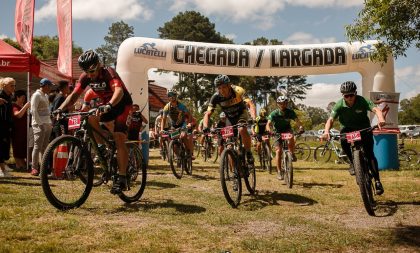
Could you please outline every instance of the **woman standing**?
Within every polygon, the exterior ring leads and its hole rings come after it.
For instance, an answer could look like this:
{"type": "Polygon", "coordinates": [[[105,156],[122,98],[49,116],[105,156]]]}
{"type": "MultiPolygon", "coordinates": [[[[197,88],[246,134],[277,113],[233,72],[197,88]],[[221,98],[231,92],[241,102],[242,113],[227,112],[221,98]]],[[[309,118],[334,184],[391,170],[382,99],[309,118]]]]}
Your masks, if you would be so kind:
{"type": "Polygon", "coordinates": [[[27,111],[30,106],[30,102],[27,102],[25,91],[21,90],[16,90],[14,97],[14,102],[12,107],[13,111],[13,121],[14,127],[12,131],[12,141],[13,155],[15,159],[16,165],[16,170],[21,171],[26,170],[26,162],[25,162],[27,155],[27,111]]]}

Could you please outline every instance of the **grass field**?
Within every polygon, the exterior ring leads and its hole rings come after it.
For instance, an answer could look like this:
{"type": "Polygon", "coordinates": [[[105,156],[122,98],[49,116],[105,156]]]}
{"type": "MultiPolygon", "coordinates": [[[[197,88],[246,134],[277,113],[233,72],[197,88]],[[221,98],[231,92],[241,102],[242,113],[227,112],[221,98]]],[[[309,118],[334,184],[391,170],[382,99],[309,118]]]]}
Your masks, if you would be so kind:
{"type": "Polygon", "coordinates": [[[285,252],[420,252],[420,171],[383,171],[381,175],[385,190],[384,195],[378,197],[379,205],[376,218],[369,216],[364,209],[355,180],[347,171],[347,166],[333,163],[321,164],[310,162],[295,162],[295,185],[291,190],[265,171],[257,171],[257,196],[244,195],[240,207],[234,210],[226,203],[221,190],[217,165],[197,159],[194,163],[193,176],[184,176],[180,181],[173,176],[167,163],[158,159],[156,150],[152,150],[145,193],[139,202],[128,205],[109,193],[109,185],[94,188],[86,203],[80,208],[65,212],[58,211],[48,203],[42,191],[39,178],[31,176],[27,173],[13,173],[13,178],[0,179],[0,252],[285,252]]]}

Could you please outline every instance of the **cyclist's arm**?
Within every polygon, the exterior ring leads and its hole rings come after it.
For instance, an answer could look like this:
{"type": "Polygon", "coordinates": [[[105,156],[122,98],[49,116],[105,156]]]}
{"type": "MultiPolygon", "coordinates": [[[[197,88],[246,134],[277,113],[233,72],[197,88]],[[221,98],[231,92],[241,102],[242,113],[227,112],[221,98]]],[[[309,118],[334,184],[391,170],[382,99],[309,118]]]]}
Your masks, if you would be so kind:
{"type": "Polygon", "coordinates": [[[203,120],[203,128],[209,128],[209,120],[213,112],[213,110],[208,110],[205,114],[203,120]]]}
{"type": "Polygon", "coordinates": [[[266,130],[267,132],[271,132],[271,127],[272,123],[271,120],[268,120],[266,126],[266,130]]]}
{"type": "Polygon", "coordinates": [[[123,97],[124,93],[124,91],[122,87],[115,87],[115,89],[113,95],[108,103],[112,104],[111,105],[111,106],[115,106],[116,105],[120,102],[123,97]]]}
{"type": "Polygon", "coordinates": [[[167,119],[167,115],[163,114],[165,115],[162,115],[161,122],[161,129],[159,130],[164,131],[164,127],[166,123],[167,119]]]}
{"type": "Polygon", "coordinates": [[[324,133],[321,138],[323,139],[327,139],[327,141],[330,137],[330,136],[329,132],[334,122],[334,119],[331,117],[329,117],[329,118],[325,124],[324,133]]]}
{"type": "Polygon", "coordinates": [[[149,122],[148,121],[142,113],[140,113],[141,117],[143,121],[143,123],[148,124],[149,122]]]}
{"type": "Polygon", "coordinates": [[[253,102],[251,101],[253,100],[247,99],[245,101],[247,106],[249,109],[252,119],[255,121],[256,117],[256,108],[253,102]]]}

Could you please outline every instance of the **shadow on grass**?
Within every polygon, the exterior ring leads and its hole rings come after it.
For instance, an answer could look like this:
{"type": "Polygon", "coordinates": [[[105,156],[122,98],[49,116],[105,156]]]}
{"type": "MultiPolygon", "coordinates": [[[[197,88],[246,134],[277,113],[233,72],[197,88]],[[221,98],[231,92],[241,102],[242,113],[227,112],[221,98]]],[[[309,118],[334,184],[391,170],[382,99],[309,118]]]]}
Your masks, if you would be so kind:
{"type": "Polygon", "coordinates": [[[243,201],[243,204],[249,207],[254,210],[263,208],[267,206],[277,205],[281,205],[280,201],[287,202],[302,206],[309,206],[318,203],[318,202],[310,198],[296,194],[280,193],[276,191],[272,192],[268,191],[259,191],[255,196],[251,196],[251,198],[247,200],[243,201]]]}
{"type": "Polygon", "coordinates": [[[419,252],[420,246],[420,226],[402,226],[402,225],[392,229],[393,230],[394,240],[395,243],[398,244],[412,247],[417,248],[417,252],[419,252]]]}
{"type": "Polygon", "coordinates": [[[341,188],[344,186],[341,184],[336,184],[320,183],[295,183],[296,185],[300,185],[304,188],[306,188],[321,187],[326,188],[341,188]]]}
{"type": "Polygon", "coordinates": [[[13,176],[13,177],[0,178],[0,184],[2,184],[7,185],[5,184],[24,186],[41,186],[40,179],[41,178],[35,177],[20,177],[13,176]]]}
{"type": "Polygon", "coordinates": [[[180,203],[176,203],[172,200],[169,199],[162,203],[160,202],[151,202],[147,201],[145,202],[140,202],[128,204],[124,204],[124,207],[121,207],[115,210],[118,212],[130,212],[145,211],[145,212],[163,208],[168,209],[175,209],[176,212],[187,214],[202,213],[206,211],[204,207],[193,205],[184,204],[180,203]]]}
{"type": "Polygon", "coordinates": [[[152,181],[147,181],[146,186],[147,188],[151,188],[155,189],[160,188],[166,188],[164,189],[170,188],[174,188],[179,187],[179,186],[175,184],[162,182],[152,181]]]}
{"type": "Polygon", "coordinates": [[[386,217],[394,215],[397,211],[399,206],[402,205],[420,205],[420,202],[418,201],[406,202],[397,202],[390,200],[386,201],[379,201],[375,204],[377,204],[375,212],[375,216],[380,217],[386,217]]]}
{"type": "Polygon", "coordinates": [[[218,180],[220,179],[212,176],[206,175],[194,175],[194,170],[193,173],[192,178],[202,180],[209,181],[214,180],[218,180]]]}

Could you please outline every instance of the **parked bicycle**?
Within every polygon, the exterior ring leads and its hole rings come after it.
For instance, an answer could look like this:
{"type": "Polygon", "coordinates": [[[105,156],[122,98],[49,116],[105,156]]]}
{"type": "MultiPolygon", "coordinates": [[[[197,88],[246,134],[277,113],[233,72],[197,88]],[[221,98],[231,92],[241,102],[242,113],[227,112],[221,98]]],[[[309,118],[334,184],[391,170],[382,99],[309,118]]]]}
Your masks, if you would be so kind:
{"type": "Polygon", "coordinates": [[[317,147],[316,148],[314,154],[314,160],[318,162],[324,163],[328,163],[331,158],[333,151],[336,156],[340,162],[350,164],[350,162],[347,156],[343,151],[338,141],[340,140],[340,135],[334,135],[330,130],[330,139],[325,142],[326,143],[321,145],[317,147]]]}
{"type": "Polygon", "coordinates": [[[249,193],[253,195],[256,190],[256,173],[254,165],[247,162],[245,149],[243,146],[241,137],[235,130],[241,127],[246,127],[247,123],[242,123],[235,125],[217,129],[214,131],[219,131],[225,140],[224,145],[224,149],[221,155],[220,164],[220,175],[222,190],[227,201],[232,207],[236,208],[240,202],[242,194],[242,177],[245,182],[246,187],[249,193]]]}
{"type": "Polygon", "coordinates": [[[189,175],[192,175],[192,159],[186,148],[184,142],[180,138],[181,132],[187,132],[187,128],[178,128],[173,130],[168,131],[171,141],[170,140],[168,149],[169,155],[169,162],[171,169],[173,173],[176,178],[181,179],[184,171],[189,175]]]}
{"type": "Polygon", "coordinates": [[[420,169],[420,157],[416,150],[411,149],[407,149],[405,148],[404,139],[402,139],[402,143],[398,144],[398,155],[400,166],[400,167],[408,169],[420,169]]]}
{"type": "Polygon", "coordinates": [[[307,161],[310,157],[312,152],[311,147],[307,144],[302,142],[295,144],[295,156],[296,156],[298,160],[307,161]]]}
{"type": "Polygon", "coordinates": [[[353,163],[355,171],[356,181],[359,187],[364,206],[366,210],[369,215],[373,216],[375,215],[376,205],[375,197],[376,193],[374,179],[373,175],[372,166],[373,161],[368,160],[365,153],[362,142],[363,142],[362,135],[363,132],[369,132],[378,127],[376,126],[378,125],[371,127],[348,133],[345,134],[345,137],[350,144],[351,142],[351,150],[353,158],[353,163]]]}
{"type": "MultiPolygon", "coordinates": [[[[87,199],[92,189],[94,176],[94,165],[91,154],[95,153],[98,157],[102,172],[98,176],[96,184],[108,183],[118,176],[118,167],[116,155],[116,146],[111,134],[107,136],[93,128],[88,121],[88,116],[96,114],[97,109],[93,109],[88,112],[62,113],[62,118],[69,118],[69,126],[76,128],[74,136],[68,135],[63,135],[53,140],[47,147],[43,156],[40,173],[42,188],[49,202],[55,207],[61,210],[67,210],[81,206],[87,199]],[[55,177],[51,177],[50,174],[60,162],[65,162],[61,172],[55,177]],[[93,135],[94,133],[102,139],[106,146],[103,150],[98,150],[98,145],[93,135]],[[54,159],[54,153],[56,153],[56,159],[54,159]]],[[[147,175],[146,166],[141,151],[137,143],[128,142],[129,156],[127,171],[127,188],[117,195],[124,201],[129,203],[140,200],[145,188],[147,175]]]]}

